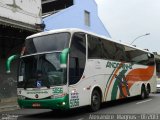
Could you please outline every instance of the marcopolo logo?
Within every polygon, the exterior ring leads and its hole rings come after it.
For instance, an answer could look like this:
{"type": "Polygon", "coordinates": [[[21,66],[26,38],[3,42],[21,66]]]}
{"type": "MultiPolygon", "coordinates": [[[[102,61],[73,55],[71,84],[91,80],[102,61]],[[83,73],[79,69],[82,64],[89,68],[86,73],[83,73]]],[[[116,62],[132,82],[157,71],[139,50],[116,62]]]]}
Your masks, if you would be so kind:
{"type": "MultiPolygon", "coordinates": [[[[118,68],[121,63],[108,61],[106,67],[107,69],[107,67],[112,68],[118,68]]],[[[124,63],[122,63],[121,68],[125,70],[132,69],[132,64],[124,63]]]]}

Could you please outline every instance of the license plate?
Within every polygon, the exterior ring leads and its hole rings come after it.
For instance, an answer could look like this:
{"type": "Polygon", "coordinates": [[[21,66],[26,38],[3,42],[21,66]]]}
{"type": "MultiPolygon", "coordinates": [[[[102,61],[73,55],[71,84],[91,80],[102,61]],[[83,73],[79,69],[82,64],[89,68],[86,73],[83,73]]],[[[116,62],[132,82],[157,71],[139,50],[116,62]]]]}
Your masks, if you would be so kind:
{"type": "Polygon", "coordinates": [[[32,107],[39,107],[42,106],[38,103],[34,103],[33,102],[32,107]]]}

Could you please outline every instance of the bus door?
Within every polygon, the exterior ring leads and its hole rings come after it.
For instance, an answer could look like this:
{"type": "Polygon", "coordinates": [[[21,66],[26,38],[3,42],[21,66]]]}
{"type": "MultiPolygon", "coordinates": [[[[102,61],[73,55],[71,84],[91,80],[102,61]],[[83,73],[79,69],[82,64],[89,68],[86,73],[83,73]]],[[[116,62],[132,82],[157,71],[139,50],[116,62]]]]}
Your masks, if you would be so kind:
{"type": "Polygon", "coordinates": [[[85,66],[86,60],[86,43],[85,34],[83,33],[75,33],[72,38],[71,45],[70,45],[69,62],[69,80],[70,96],[69,94],[70,98],[70,106],[71,108],[76,107],[80,106],[79,105],[79,99],[80,99],[79,97],[80,93],[79,93],[80,88],[78,87],[80,87],[78,83],[82,78],[85,66]]]}

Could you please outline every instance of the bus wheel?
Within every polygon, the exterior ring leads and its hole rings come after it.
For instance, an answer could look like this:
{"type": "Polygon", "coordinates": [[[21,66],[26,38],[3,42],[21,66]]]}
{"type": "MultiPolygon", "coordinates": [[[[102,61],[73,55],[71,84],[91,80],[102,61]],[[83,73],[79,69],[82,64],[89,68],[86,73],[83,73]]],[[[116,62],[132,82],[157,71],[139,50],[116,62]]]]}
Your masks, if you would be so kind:
{"type": "Polygon", "coordinates": [[[90,109],[93,113],[94,112],[100,109],[101,101],[100,97],[100,93],[96,90],[95,89],[92,93],[91,98],[91,104],[90,109]]]}
{"type": "Polygon", "coordinates": [[[142,100],[146,98],[146,91],[145,86],[142,86],[141,90],[140,99],[142,99],[142,100]]]}
{"type": "Polygon", "coordinates": [[[150,93],[150,87],[151,86],[147,85],[146,92],[146,98],[148,98],[150,93]]]}

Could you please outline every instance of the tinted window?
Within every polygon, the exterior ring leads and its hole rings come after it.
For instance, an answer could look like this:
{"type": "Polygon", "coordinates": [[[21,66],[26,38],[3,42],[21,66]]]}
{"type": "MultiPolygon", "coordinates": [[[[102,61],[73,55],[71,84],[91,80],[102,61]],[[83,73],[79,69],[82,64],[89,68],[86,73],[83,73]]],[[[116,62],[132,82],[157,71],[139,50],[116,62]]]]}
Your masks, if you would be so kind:
{"type": "Polygon", "coordinates": [[[102,49],[101,40],[97,37],[93,37],[95,36],[88,35],[88,58],[92,58],[92,59],[96,58],[94,59],[102,58],[102,49]]]}
{"type": "Polygon", "coordinates": [[[83,74],[85,65],[86,57],[86,45],[85,34],[81,33],[75,33],[73,36],[70,49],[69,62],[69,84],[74,84],[78,82],[81,78],[83,74]]]}
{"type": "Polygon", "coordinates": [[[126,59],[125,51],[124,49],[125,49],[123,45],[120,45],[120,44],[105,40],[102,40],[102,44],[103,58],[108,59],[119,61],[126,61],[127,57],[126,59]]]}
{"type": "Polygon", "coordinates": [[[53,86],[62,85],[66,84],[66,70],[62,69],[61,70],[59,58],[60,54],[60,52],[56,52],[54,53],[40,54],[32,56],[27,57],[23,57],[20,59],[19,76],[18,83],[18,87],[22,88],[34,88],[38,87],[37,85],[38,82],[40,85],[39,87],[48,87],[53,86]]]}
{"type": "Polygon", "coordinates": [[[25,54],[31,54],[40,52],[44,52],[58,50],[62,50],[67,47],[68,47],[68,46],[70,35],[69,33],[59,33],[55,34],[47,35],[43,36],[29,39],[26,40],[25,44],[26,50],[25,54]]]}
{"type": "Polygon", "coordinates": [[[107,40],[90,35],[88,35],[88,58],[90,59],[94,58],[95,59],[107,59],[117,61],[132,62],[137,64],[148,65],[154,65],[154,58],[153,54],[152,54],[139,50],[123,45],[107,40]]]}
{"type": "Polygon", "coordinates": [[[114,54],[114,59],[120,61],[126,61],[127,59],[125,52],[125,49],[123,45],[115,43],[116,50],[114,54]]]}
{"type": "Polygon", "coordinates": [[[114,54],[116,50],[115,44],[113,44],[113,43],[106,40],[102,40],[102,48],[103,54],[103,58],[108,59],[114,59],[114,54]]]}
{"type": "Polygon", "coordinates": [[[132,62],[137,64],[148,65],[154,65],[154,58],[153,54],[152,54],[142,51],[132,48],[126,46],[125,48],[127,59],[128,57],[128,62],[132,62]]]}

